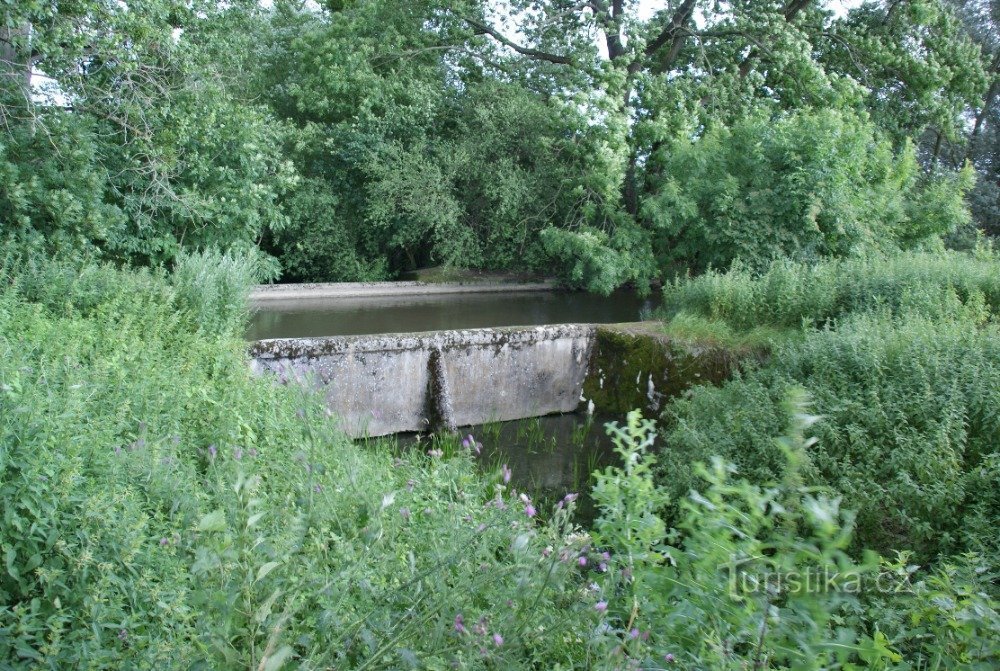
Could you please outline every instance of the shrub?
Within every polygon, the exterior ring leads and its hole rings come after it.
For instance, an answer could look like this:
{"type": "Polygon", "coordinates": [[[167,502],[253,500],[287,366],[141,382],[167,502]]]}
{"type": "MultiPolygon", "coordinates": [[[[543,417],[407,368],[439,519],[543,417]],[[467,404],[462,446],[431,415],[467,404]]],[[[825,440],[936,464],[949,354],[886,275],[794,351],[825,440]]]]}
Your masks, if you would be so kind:
{"type": "Polygon", "coordinates": [[[668,431],[661,475],[676,497],[689,489],[695,477],[690,464],[718,454],[734,462],[751,482],[766,482],[780,476],[783,468],[781,453],[771,439],[782,422],[781,399],[789,387],[801,385],[812,393],[815,412],[824,418],[815,428],[819,443],[808,451],[803,473],[811,482],[832,487],[858,510],[858,544],[884,552],[912,547],[921,561],[929,561],[939,554],[978,550],[996,559],[996,536],[985,530],[1000,523],[1000,507],[996,506],[997,456],[1000,434],[1000,343],[996,327],[974,328],[963,322],[937,322],[914,316],[899,321],[857,316],[836,329],[811,332],[800,342],[789,343],[773,351],[769,364],[717,388],[702,387],[667,408],[668,431]]]}
{"type": "Polygon", "coordinates": [[[914,151],[909,147],[897,156],[887,141],[879,138],[871,124],[852,115],[826,110],[793,113],[777,119],[753,118],[735,123],[731,128],[715,126],[694,142],[679,139],[663,151],[663,180],[653,185],[654,192],[643,209],[657,234],[655,247],[666,262],[679,261],[694,269],[727,268],[736,258],[757,271],[779,257],[804,261],[913,247],[938,238],[970,220],[962,196],[973,184],[971,168],[956,177],[920,178],[914,151]]]}

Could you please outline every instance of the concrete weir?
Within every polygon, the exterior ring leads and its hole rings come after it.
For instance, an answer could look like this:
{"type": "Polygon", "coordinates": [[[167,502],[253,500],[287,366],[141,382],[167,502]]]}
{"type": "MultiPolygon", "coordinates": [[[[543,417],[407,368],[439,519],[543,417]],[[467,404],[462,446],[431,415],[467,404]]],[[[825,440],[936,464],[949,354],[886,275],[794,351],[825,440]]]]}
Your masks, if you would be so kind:
{"type": "Polygon", "coordinates": [[[350,436],[377,436],[400,432],[419,431],[525,418],[575,410],[579,405],[595,338],[595,326],[582,324],[438,331],[423,333],[260,340],[250,345],[255,371],[276,373],[282,381],[294,380],[322,388],[332,412],[341,418],[342,427],[350,436]]]}

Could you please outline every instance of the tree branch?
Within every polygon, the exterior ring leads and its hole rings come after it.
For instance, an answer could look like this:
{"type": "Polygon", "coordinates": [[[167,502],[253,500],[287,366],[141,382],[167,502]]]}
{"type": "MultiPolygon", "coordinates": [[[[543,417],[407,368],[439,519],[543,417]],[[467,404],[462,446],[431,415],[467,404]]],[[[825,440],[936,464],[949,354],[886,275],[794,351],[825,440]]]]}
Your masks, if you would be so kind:
{"type": "Polygon", "coordinates": [[[462,19],[472,27],[477,35],[488,35],[498,42],[520,54],[528,57],[549,62],[556,64],[571,65],[573,61],[568,57],[543,51],[520,45],[510,40],[493,28],[475,19],[463,16],[462,19]]]}

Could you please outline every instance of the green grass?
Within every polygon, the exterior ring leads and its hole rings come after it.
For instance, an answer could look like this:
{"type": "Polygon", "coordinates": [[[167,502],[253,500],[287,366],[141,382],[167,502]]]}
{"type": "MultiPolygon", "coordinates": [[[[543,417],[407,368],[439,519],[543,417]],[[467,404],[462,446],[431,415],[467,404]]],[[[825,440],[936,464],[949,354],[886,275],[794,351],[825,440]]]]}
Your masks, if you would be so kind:
{"type": "Polygon", "coordinates": [[[680,330],[694,317],[706,320],[726,338],[748,338],[761,329],[798,329],[828,325],[852,314],[877,313],[885,315],[918,314],[932,318],[958,318],[976,323],[992,319],[1000,310],[1000,259],[991,250],[980,250],[976,253],[907,253],[885,258],[835,260],[816,264],[799,264],[785,261],[777,262],[760,275],[738,267],[725,273],[712,271],[691,279],[679,279],[664,288],[663,316],[669,320],[681,317],[680,330]]]}

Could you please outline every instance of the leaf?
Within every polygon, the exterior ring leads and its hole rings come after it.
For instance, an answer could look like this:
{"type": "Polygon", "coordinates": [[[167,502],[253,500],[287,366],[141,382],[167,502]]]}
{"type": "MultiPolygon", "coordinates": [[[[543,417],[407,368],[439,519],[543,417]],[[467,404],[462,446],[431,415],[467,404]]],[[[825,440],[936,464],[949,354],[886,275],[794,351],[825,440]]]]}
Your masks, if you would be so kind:
{"type": "Polygon", "coordinates": [[[271,561],[264,564],[260,567],[257,573],[256,581],[260,581],[281,564],[278,562],[271,561]]]}
{"type": "Polygon", "coordinates": [[[279,649],[276,653],[265,659],[263,666],[263,671],[276,671],[282,667],[284,663],[293,653],[291,646],[286,645],[279,649]]]}
{"type": "Polygon", "coordinates": [[[258,522],[262,519],[265,513],[261,512],[262,513],[256,513],[250,516],[246,524],[246,528],[249,529],[253,527],[258,522]]]}
{"type": "Polygon", "coordinates": [[[225,513],[221,510],[217,510],[207,514],[201,519],[196,528],[197,531],[208,532],[220,532],[225,530],[226,524],[225,513]]]}

